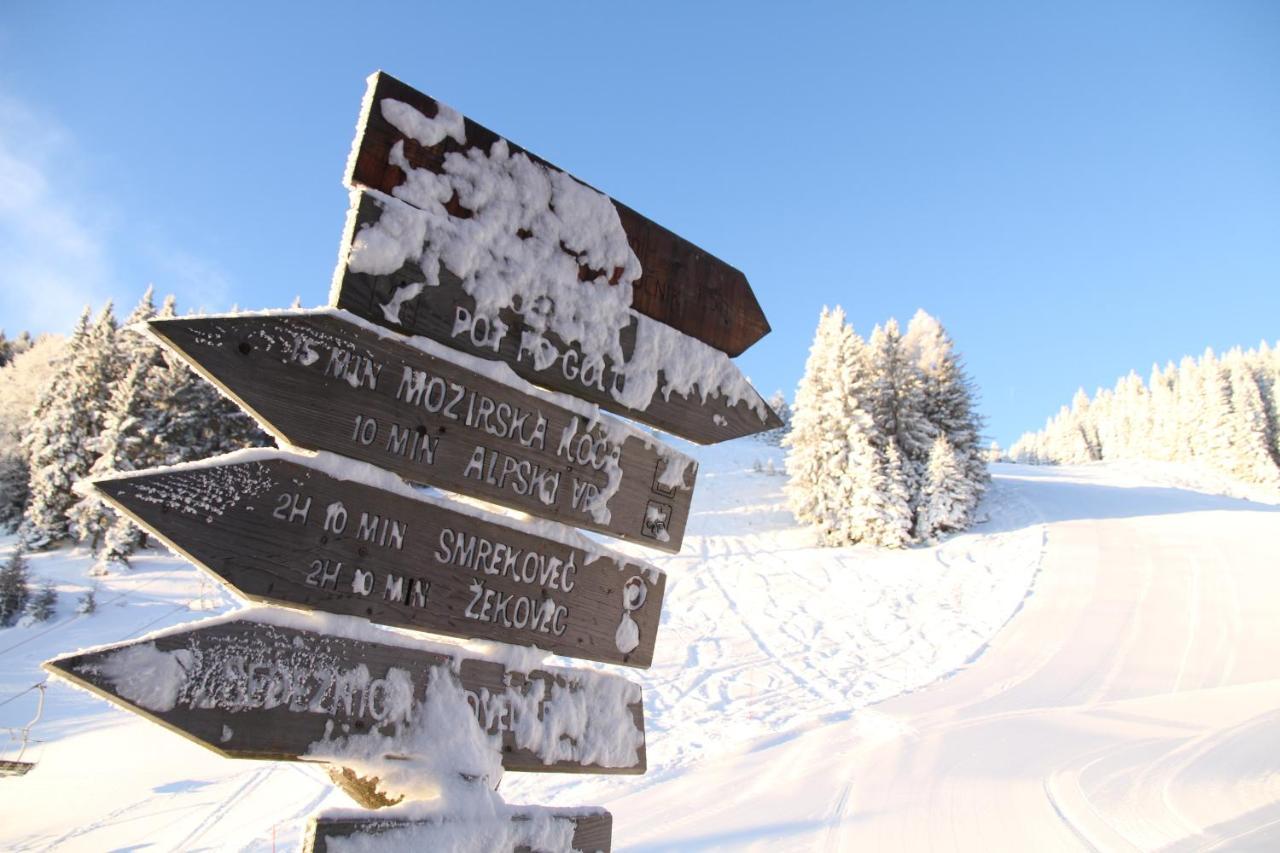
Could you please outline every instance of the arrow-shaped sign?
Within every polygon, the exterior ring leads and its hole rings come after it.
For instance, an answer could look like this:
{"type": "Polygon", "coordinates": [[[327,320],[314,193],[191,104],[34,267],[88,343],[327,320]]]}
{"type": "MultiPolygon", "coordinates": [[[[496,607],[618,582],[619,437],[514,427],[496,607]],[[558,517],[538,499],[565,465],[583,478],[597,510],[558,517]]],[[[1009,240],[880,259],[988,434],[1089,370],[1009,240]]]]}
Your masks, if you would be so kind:
{"type": "Polygon", "coordinates": [[[274,450],[252,450],[172,469],[157,469],[94,481],[93,486],[124,512],[182,554],[252,600],[367,618],[374,622],[455,636],[537,647],[563,655],[642,667],[651,664],[666,578],[654,567],[618,557],[551,523],[521,524],[451,501],[431,497],[367,466],[330,456],[309,459],[274,450]]]}
{"type": "Polygon", "coordinates": [[[152,331],[286,443],[307,449],[334,452],[390,469],[405,478],[663,550],[680,550],[697,469],[692,460],[645,433],[598,412],[594,407],[537,389],[510,377],[521,389],[502,381],[494,365],[419,339],[416,346],[397,335],[373,328],[344,312],[319,311],[269,315],[176,318],[150,321],[152,331]]]}
{"type": "Polygon", "coordinates": [[[490,818],[473,818],[445,816],[435,819],[384,818],[372,816],[348,817],[318,817],[311,822],[303,847],[304,853],[334,853],[348,848],[341,842],[379,845],[378,849],[395,850],[437,850],[451,847],[450,841],[460,837],[483,841],[487,850],[526,850],[600,851],[607,853],[611,850],[612,816],[603,809],[575,809],[519,807],[513,809],[511,816],[501,815],[490,818]]]}
{"type": "MultiPolygon", "coordinates": [[[[771,329],[742,272],[618,202],[592,190],[614,216],[642,272],[631,283],[630,304],[636,311],[736,357],[771,329]]],[[[499,137],[495,133],[385,73],[376,72],[369,81],[346,178],[348,186],[360,186],[414,200],[413,185],[422,172],[439,175],[447,172],[446,158],[488,156],[498,142],[513,154],[521,154],[551,174],[589,189],[552,164],[499,137]]],[[[616,284],[623,273],[593,268],[577,253],[572,253],[573,274],[585,281],[603,277],[616,284]]],[[[470,214],[456,197],[443,196],[439,201],[448,203],[451,213],[461,218],[470,214]]]]}
{"type": "MultiPolygon", "coordinates": [[[[545,772],[643,773],[645,762],[641,687],[614,676],[569,670],[522,672],[438,646],[432,649],[380,642],[325,635],[281,624],[282,617],[258,613],[252,618],[215,619],[137,641],[82,652],[46,662],[46,668],[227,757],[318,761],[340,765],[383,760],[423,762],[467,734],[456,728],[474,719],[507,770],[545,772]]],[[[456,771],[487,779],[485,767],[457,767],[456,771]]]]}
{"type": "MultiPolygon", "coordinates": [[[[331,298],[334,305],[391,330],[425,337],[486,360],[501,361],[529,382],[590,401],[607,410],[702,444],[711,444],[775,428],[781,423],[735,364],[724,353],[622,305],[620,291],[606,282],[589,285],[578,281],[576,271],[544,257],[559,248],[527,249],[520,238],[505,253],[483,246],[489,227],[470,243],[460,230],[461,249],[438,235],[443,228],[429,213],[383,193],[355,192],[331,298]]],[[[597,234],[584,242],[608,242],[597,234]]]]}

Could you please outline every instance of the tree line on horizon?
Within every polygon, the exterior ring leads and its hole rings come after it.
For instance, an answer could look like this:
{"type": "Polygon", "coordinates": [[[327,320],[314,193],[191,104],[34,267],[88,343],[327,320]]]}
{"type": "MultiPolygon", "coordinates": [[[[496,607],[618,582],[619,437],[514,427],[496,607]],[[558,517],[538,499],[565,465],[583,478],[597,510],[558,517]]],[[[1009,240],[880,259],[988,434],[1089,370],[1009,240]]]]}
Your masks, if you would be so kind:
{"type": "Polygon", "coordinates": [[[1042,465],[1126,459],[1200,463],[1247,482],[1280,486],[1280,343],[1270,347],[1265,341],[1256,349],[1233,348],[1221,357],[1208,348],[1200,358],[1184,357],[1179,364],[1154,365],[1147,383],[1133,370],[1111,389],[1099,389],[1091,399],[1082,389],[1040,431],[1024,433],[1006,453],[1011,460],[1042,465]]]}
{"type": "Polygon", "coordinates": [[[825,545],[838,546],[863,543],[891,547],[933,541],[940,535],[965,529],[974,521],[977,505],[989,482],[984,451],[980,447],[981,421],[975,410],[975,393],[951,338],[937,320],[920,309],[902,333],[895,319],[876,326],[866,341],[846,321],[843,309],[823,309],[790,415],[790,429],[780,443],[788,449],[786,494],[796,519],[814,527],[825,545]]]}
{"type": "Polygon", "coordinates": [[[271,443],[254,422],[181,360],[135,329],[148,318],[176,316],[176,300],[169,295],[157,311],[150,287],[123,323],[117,321],[110,301],[95,315],[87,305],[69,337],[46,335],[34,340],[26,333],[11,341],[0,334],[0,527],[19,534],[22,549],[42,549],[70,540],[86,545],[103,563],[124,563],[146,541],[143,531],[93,494],[81,494],[73,488],[82,478],[196,460],[240,448],[271,443]]]}

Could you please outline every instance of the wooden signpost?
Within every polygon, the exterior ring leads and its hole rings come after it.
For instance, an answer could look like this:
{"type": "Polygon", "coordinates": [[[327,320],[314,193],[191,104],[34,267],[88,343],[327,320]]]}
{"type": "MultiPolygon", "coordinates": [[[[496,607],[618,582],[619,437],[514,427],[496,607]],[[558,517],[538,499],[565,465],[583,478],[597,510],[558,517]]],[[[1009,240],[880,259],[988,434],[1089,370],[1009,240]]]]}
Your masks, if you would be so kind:
{"type": "MultiPolygon", "coordinates": [[[[433,254],[431,228],[413,223],[423,214],[398,199],[370,192],[355,192],[345,239],[351,250],[340,259],[333,290],[334,305],[369,321],[402,333],[420,335],[477,357],[503,362],[524,380],[589,401],[607,410],[702,444],[715,443],[779,427],[781,423],[733,363],[712,348],[634,311],[626,312],[626,323],[618,332],[621,354],[587,354],[580,345],[543,328],[535,311],[556,311],[553,298],[522,303],[519,311],[509,303],[490,313],[482,312],[459,276],[441,262],[436,285],[429,285],[421,256],[433,254]],[[384,240],[384,231],[403,236],[407,227],[424,233],[395,269],[379,268],[361,260],[358,253],[373,254],[384,240]],[[649,359],[670,354],[677,362],[699,358],[709,365],[701,380],[685,391],[667,389],[670,376],[649,359]]],[[[581,289],[590,286],[573,281],[570,286],[581,289]]]]}
{"type": "Polygon", "coordinates": [[[592,544],[576,527],[672,553],[679,552],[688,520],[697,464],[644,431],[600,413],[600,408],[704,444],[774,429],[781,423],[731,360],[770,329],[742,273],[434,100],[381,73],[371,77],[345,182],[354,190],[329,310],[151,320],[150,331],[269,429],[283,449],[243,451],[206,462],[100,478],[92,483],[100,496],[248,600],[331,615],[315,620],[273,606],[55,659],[46,668],[227,757],[325,762],[332,779],[364,806],[379,807],[413,795],[421,781],[453,785],[432,812],[411,806],[393,818],[319,815],[310,827],[305,849],[433,849],[464,836],[476,850],[610,850],[612,819],[603,809],[509,808],[494,795],[498,770],[643,774],[646,758],[641,687],[615,675],[503,664],[528,658],[416,641],[368,623],[522,646],[613,664],[647,668],[653,659],[665,588],[663,572],[592,544]],[[534,518],[498,515],[408,484],[423,484],[521,511],[534,518]],[[456,804],[478,793],[488,819],[456,804]]]}
{"type": "Polygon", "coordinates": [[[500,817],[487,820],[424,820],[320,817],[312,821],[303,846],[304,853],[329,853],[332,841],[376,839],[391,850],[429,850],[445,847],[456,830],[490,842],[509,841],[515,849],[543,850],[548,836],[565,836],[567,849],[586,851],[609,851],[611,847],[612,815],[602,809],[530,809],[524,808],[508,818],[500,817]]]}
{"type": "MultiPolygon", "coordinates": [[[[609,199],[643,271],[634,284],[631,305],[640,313],[705,342],[731,356],[738,356],[771,329],[743,273],[616,201],[609,199]]],[[[413,111],[429,119],[438,118],[442,104],[385,73],[371,75],[346,179],[349,186],[362,186],[391,195],[409,179],[404,168],[396,163],[391,153],[398,145],[407,166],[440,173],[449,154],[465,155],[472,151],[487,153],[502,137],[444,106],[453,124],[430,146],[393,124],[381,105],[387,98],[399,105],[392,114],[400,125],[412,128],[401,117],[413,111]]],[[[502,140],[512,152],[519,152],[556,173],[562,170],[508,141],[502,140]]],[[[588,268],[581,273],[583,279],[596,277],[588,268]]],[[[460,204],[454,201],[454,209],[465,216],[460,204]]],[[[612,279],[613,270],[599,272],[612,279]]]]}
{"type": "Polygon", "coordinates": [[[340,313],[304,312],[281,315],[178,318],[150,321],[151,330],[285,442],[304,449],[330,451],[378,465],[412,481],[468,494],[541,517],[678,553],[688,514],[697,464],[649,435],[604,415],[594,419],[556,403],[541,389],[521,390],[467,368],[467,356],[440,350],[436,355],[351,322],[340,313]]]}
{"type": "Polygon", "coordinates": [[[455,671],[453,657],[423,649],[330,636],[247,618],[213,623],[55,659],[46,668],[227,757],[338,762],[345,756],[365,754],[371,744],[389,743],[394,749],[417,748],[429,750],[421,755],[398,753],[387,757],[408,761],[430,758],[431,743],[447,741],[454,732],[415,731],[433,721],[421,709],[433,689],[463,696],[482,729],[495,738],[505,770],[640,774],[646,769],[640,687],[615,676],[565,670],[518,672],[484,659],[462,658],[455,671]],[[527,724],[526,716],[541,717],[545,706],[563,690],[570,696],[586,691],[603,712],[548,743],[540,726],[527,724]],[[607,741],[606,748],[592,748],[595,741],[607,741]],[[623,737],[608,729],[622,725],[623,737]]]}
{"type": "Polygon", "coordinates": [[[96,489],[145,528],[251,600],[366,618],[374,622],[464,638],[477,638],[538,647],[562,655],[641,667],[651,663],[666,580],[657,568],[567,543],[577,537],[546,538],[461,504],[411,492],[394,492],[328,474],[305,459],[274,451],[256,451],[253,460],[174,470],[145,472],[94,482],[96,489]]]}

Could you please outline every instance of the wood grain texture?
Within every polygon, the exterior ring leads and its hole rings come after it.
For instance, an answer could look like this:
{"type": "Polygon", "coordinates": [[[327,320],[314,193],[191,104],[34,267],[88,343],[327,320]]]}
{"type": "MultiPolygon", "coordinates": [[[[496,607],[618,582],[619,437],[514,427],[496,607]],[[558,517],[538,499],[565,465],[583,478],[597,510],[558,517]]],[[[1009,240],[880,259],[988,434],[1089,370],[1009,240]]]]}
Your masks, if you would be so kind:
{"type": "MultiPolygon", "coordinates": [[[[474,318],[476,305],[456,275],[441,265],[439,286],[422,288],[418,295],[399,304],[392,320],[386,310],[402,287],[426,281],[421,266],[413,259],[391,274],[375,274],[351,270],[344,250],[340,257],[334,305],[378,325],[406,334],[423,336],[474,356],[506,363],[517,375],[532,383],[584,399],[609,411],[701,444],[712,444],[773,429],[782,424],[755,391],[748,386],[748,397],[731,405],[726,397],[709,396],[704,400],[699,392],[663,394],[663,377],[644,409],[628,407],[615,397],[614,387],[622,380],[607,357],[602,368],[589,373],[582,368],[589,363],[578,344],[566,344],[551,333],[544,336],[556,355],[553,361],[539,365],[534,354],[521,348],[523,336],[529,329],[521,314],[508,308],[499,312],[501,337],[485,323],[459,330],[459,313],[474,318]]],[[[358,192],[349,221],[346,248],[361,230],[380,221],[386,208],[405,204],[393,198],[358,192]]],[[[633,315],[633,324],[621,332],[623,353],[629,358],[634,351],[638,319],[633,315]]],[[[724,369],[740,380],[741,374],[731,362],[724,369]]]]}
{"type": "Polygon", "coordinates": [[[696,463],[688,462],[682,488],[666,488],[658,480],[669,459],[679,465],[688,458],[650,437],[642,437],[606,415],[593,425],[574,412],[396,340],[327,313],[301,312],[285,315],[153,320],[149,326],[162,340],[286,442],[305,449],[330,451],[380,466],[409,480],[476,497],[541,517],[671,552],[680,551],[696,474],[696,463]],[[607,493],[614,464],[621,476],[601,515],[592,505],[594,498],[607,493]]]}
{"type": "MultiPolygon", "coordinates": [[[[459,684],[482,726],[486,724],[481,695],[492,697],[538,696],[541,690],[580,689],[575,679],[617,677],[562,671],[521,673],[479,658],[464,658],[455,673],[448,657],[423,650],[329,636],[242,618],[62,657],[45,663],[45,668],[228,758],[327,761],[351,739],[394,734],[398,725],[392,684],[410,684],[415,709],[419,708],[432,684],[431,672],[459,684]],[[166,674],[176,675],[172,692],[156,688],[166,674]]],[[[629,767],[608,767],[565,759],[547,763],[535,753],[517,745],[510,714],[493,716],[487,732],[501,736],[502,767],[510,771],[643,774],[646,764],[642,745],[629,767]]],[[[630,712],[638,730],[643,733],[643,711],[637,684],[632,686],[636,700],[618,713],[630,712]]],[[[455,732],[439,732],[440,743],[454,738],[455,732]]],[[[425,715],[411,712],[409,719],[420,719],[425,715]]],[[[542,717],[545,700],[535,710],[542,717]]]]}
{"type": "MultiPolygon", "coordinates": [[[[376,817],[362,818],[332,818],[321,816],[311,821],[303,845],[303,853],[330,853],[330,842],[337,839],[384,838],[387,850],[424,849],[410,846],[404,835],[420,827],[438,825],[435,821],[416,821],[376,817]]],[[[605,810],[569,809],[539,809],[541,813],[551,815],[554,819],[572,821],[574,825],[572,847],[573,851],[612,851],[612,815],[605,810]]],[[[515,814],[511,819],[518,821],[531,819],[532,811],[515,814]]],[[[511,853],[524,853],[529,847],[510,847],[511,853]]],[[[478,822],[469,822],[478,834],[484,827],[478,822]]],[[[468,824],[463,818],[450,823],[468,824]]],[[[495,850],[491,853],[508,853],[502,850],[495,850]]]]}
{"type": "MultiPolygon", "coordinates": [[[[633,286],[632,306],[639,312],[705,342],[731,356],[737,356],[770,331],[769,324],[742,272],[611,198],[632,249],[640,261],[643,273],[633,286]]],[[[346,182],[349,186],[363,186],[390,194],[406,179],[403,171],[389,161],[390,150],[399,143],[410,166],[441,173],[446,154],[477,148],[487,152],[500,136],[464,116],[466,145],[447,137],[435,146],[426,147],[403,134],[385,119],[379,106],[384,97],[407,103],[429,118],[437,115],[437,101],[380,71],[369,79],[368,108],[357,134],[346,182]]],[[[510,148],[555,171],[564,171],[508,141],[510,148]]]]}
{"type": "Polygon", "coordinates": [[[95,482],[96,489],[124,512],[182,554],[254,601],[366,618],[377,623],[460,637],[538,647],[562,655],[647,668],[652,659],[665,587],[665,574],[643,563],[619,563],[509,525],[486,521],[467,513],[324,473],[281,451],[274,458],[185,470],[146,472],[95,482]],[[622,625],[634,630],[638,645],[623,652],[618,637],[622,625]]]}

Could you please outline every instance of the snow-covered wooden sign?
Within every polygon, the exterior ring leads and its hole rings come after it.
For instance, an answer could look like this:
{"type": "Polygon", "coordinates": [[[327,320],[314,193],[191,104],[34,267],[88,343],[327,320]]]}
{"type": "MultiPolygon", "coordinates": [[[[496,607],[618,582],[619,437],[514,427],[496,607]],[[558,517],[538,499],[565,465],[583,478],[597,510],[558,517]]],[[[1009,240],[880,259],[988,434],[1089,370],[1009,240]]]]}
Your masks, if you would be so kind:
{"type": "MultiPolygon", "coordinates": [[[[423,196],[425,173],[443,177],[455,173],[449,157],[480,164],[496,158],[495,144],[510,158],[518,157],[538,167],[552,185],[575,184],[599,197],[593,208],[608,209],[610,223],[621,233],[635,263],[597,265],[584,247],[570,243],[556,247],[578,281],[603,281],[626,290],[630,307],[643,314],[735,357],[771,330],[745,276],[740,271],[616,201],[590,189],[555,166],[504,139],[493,132],[381,71],[370,77],[346,177],[347,186],[368,187],[424,207],[441,206],[458,219],[491,216],[475,202],[490,189],[473,184],[475,194],[468,197],[465,187],[451,193],[428,192],[423,196]]],[[[570,217],[588,212],[565,210],[558,203],[553,210],[535,212],[540,217],[570,217]]],[[[431,190],[447,189],[445,182],[433,179],[431,190]]]]}
{"type": "Polygon", "coordinates": [[[374,622],[454,636],[536,647],[562,655],[642,667],[652,660],[666,577],[653,566],[624,558],[551,522],[518,521],[424,493],[371,466],[327,454],[309,458],[270,449],[243,451],[203,462],[98,480],[92,485],[117,506],[172,547],[253,600],[366,618],[374,622]]]}
{"type": "MultiPolygon", "coordinates": [[[[544,177],[527,177],[526,170],[509,164],[495,167],[501,174],[467,177],[480,184],[512,182],[510,187],[488,191],[495,209],[543,196],[540,205],[556,203],[556,210],[577,211],[574,221],[546,227],[534,213],[495,211],[496,222],[481,222],[478,217],[490,209],[476,202],[476,216],[457,220],[441,203],[425,210],[376,191],[355,191],[331,296],[332,305],[396,331],[426,337],[480,358],[502,362],[527,381],[586,400],[607,410],[705,445],[777,428],[781,423],[735,364],[723,352],[630,309],[625,287],[604,281],[580,282],[576,260],[560,251],[562,245],[582,246],[594,264],[623,262],[612,254],[630,254],[623,234],[602,234],[612,210],[602,195],[604,210],[587,199],[546,200],[552,186],[544,177]]],[[[598,195],[567,178],[575,192],[598,195]]]]}
{"type": "Polygon", "coordinates": [[[284,611],[264,610],[217,618],[131,642],[84,651],[46,662],[49,670],[227,757],[326,762],[378,777],[387,796],[401,796],[446,771],[496,785],[502,770],[641,774],[646,768],[641,687],[620,677],[591,672],[552,669],[526,672],[440,644],[427,644],[368,628],[381,642],[350,634],[350,621],[315,624],[324,634],[302,627],[314,621],[284,611]]]}
{"type": "Polygon", "coordinates": [[[486,818],[461,816],[417,819],[358,816],[331,817],[323,814],[312,821],[303,844],[303,853],[332,853],[368,845],[374,849],[431,851],[456,849],[494,851],[522,850],[545,851],[611,851],[612,815],[600,808],[563,809],[559,808],[511,807],[511,813],[486,818]]]}
{"type": "Polygon", "coordinates": [[[696,471],[694,461],[642,431],[606,415],[590,404],[536,388],[510,374],[505,366],[471,357],[426,339],[407,340],[338,310],[276,314],[175,318],[150,321],[150,329],[284,442],[306,449],[334,452],[390,469],[405,478],[663,550],[677,552],[683,538],[696,471]]]}

